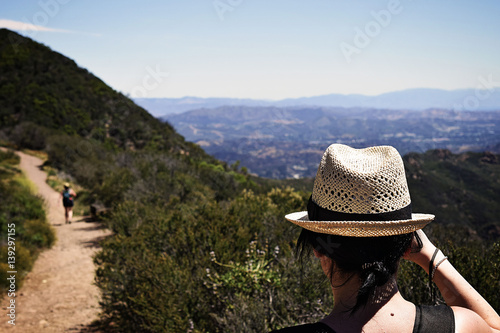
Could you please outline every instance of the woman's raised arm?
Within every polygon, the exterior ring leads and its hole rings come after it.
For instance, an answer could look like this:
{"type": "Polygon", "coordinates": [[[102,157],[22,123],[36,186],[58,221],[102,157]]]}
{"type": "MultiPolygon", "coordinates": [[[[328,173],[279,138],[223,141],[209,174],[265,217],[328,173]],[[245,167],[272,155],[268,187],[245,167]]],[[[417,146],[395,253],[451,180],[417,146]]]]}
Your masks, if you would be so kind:
{"type": "MultiPolygon", "coordinates": [[[[472,328],[471,332],[500,332],[500,317],[491,306],[462,276],[453,266],[448,260],[444,260],[445,256],[441,251],[438,251],[433,261],[433,267],[440,262],[434,273],[433,280],[440,291],[447,305],[453,308],[455,315],[457,327],[457,332],[465,331],[472,328]]],[[[429,274],[429,266],[436,249],[422,230],[418,230],[417,233],[421,240],[423,245],[421,251],[417,252],[408,251],[403,258],[414,262],[420,266],[429,274]]]]}

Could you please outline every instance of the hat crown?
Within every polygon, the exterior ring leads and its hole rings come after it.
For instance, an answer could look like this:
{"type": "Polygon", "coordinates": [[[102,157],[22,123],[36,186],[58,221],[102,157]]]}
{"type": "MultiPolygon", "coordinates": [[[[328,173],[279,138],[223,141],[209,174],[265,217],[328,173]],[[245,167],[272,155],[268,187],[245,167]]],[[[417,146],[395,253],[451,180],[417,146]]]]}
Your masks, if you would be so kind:
{"type": "Polygon", "coordinates": [[[403,161],[397,150],[389,146],[380,146],[361,149],[356,149],[342,144],[332,144],[325,152],[320,163],[314,184],[312,200],[321,207],[336,212],[356,214],[377,214],[396,211],[409,205],[411,201],[406,179],[403,161]]]}

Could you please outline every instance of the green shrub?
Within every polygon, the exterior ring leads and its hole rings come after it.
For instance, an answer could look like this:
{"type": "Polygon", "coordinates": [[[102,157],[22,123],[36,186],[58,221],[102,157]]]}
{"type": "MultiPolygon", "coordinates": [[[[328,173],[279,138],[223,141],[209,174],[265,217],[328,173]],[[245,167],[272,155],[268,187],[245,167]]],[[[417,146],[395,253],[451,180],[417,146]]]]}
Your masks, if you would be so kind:
{"type": "MultiPolygon", "coordinates": [[[[272,268],[274,259],[268,255],[269,249],[261,250],[258,246],[258,241],[251,241],[249,247],[246,251],[246,258],[243,263],[235,262],[230,262],[226,264],[217,261],[215,252],[211,252],[212,261],[219,266],[224,268],[226,272],[222,274],[215,272],[211,273],[209,268],[207,268],[207,281],[205,285],[213,292],[215,296],[219,297],[218,289],[223,289],[224,291],[237,296],[246,295],[252,296],[255,293],[259,293],[268,288],[281,286],[280,275],[272,268]]],[[[278,246],[275,255],[279,253],[278,246]]],[[[231,306],[230,303],[225,305],[231,306]]]]}
{"type": "MultiPolygon", "coordinates": [[[[3,296],[6,288],[8,288],[9,283],[5,275],[7,271],[6,266],[9,248],[7,240],[8,233],[15,234],[12,236],[15,240],[15,254],[16,286],[20,287],[25,276],[31,269],[38,254],[41,249],[52,246],[55,240],[55,234],[50,225],[46,222],[45,213],[43,207],[43,202],[41,198],[32,194],[32,186],[28,180],[22,176],[20,172],[13,169],[13,171],[4,175],[0,181],[0,233],[0,259],[2,269],[0,275],[0,288],[3,296]]],[[[14,157],[12,152],[5,153],[0,151],[0,169],[18,162],[20,160],[14,157]]]]}
{"type": "Polygon", "coordinates": [[[10,140],[18,147],[36,150],[40,150],[45,148],[46,138],[50,135],[51,131],[45,127],[36,124],[31,122],[22,122],[16,126],[10,131],[9,136],[10,140]]]}
{"type": "Polygon", "coordinates": [[[158,220],[161,216],[158,211],[150,211],[146,210],[142,220],[141,228],[135,230],[132,237],[118,235],[104,242],[102,251],[96,255],[95,261],[99,266],[96,272],[96,283],[103,291],[102,303],[103,318],[112,322],[118,332],[142,332],[185,331],[189,328],[190,309],[195,291],[192,285],[193,278],[191,272],[185,269],[166,251],[171,240],[165,237],[168,226],[158,220]]]}
{"type": "MultiPolygon", "coordinates": [[[[30,252],[30,250],[23,246],[23,242],[17,241],[15,247],[15,261],[16,281],[15,279],[16,291],[22,286],[25,276],[30,272],[36,259],[36,254],[30,252]]],[[[0,285],[0,289],[2,292],[2,297],[5,296],[5,291],[9,289],[10,282],[6,279],[8,276],[7,272],[13,270],[7,265],[8,259],[8,251],[10,250],[8,246],[3,246],[3,244],[0,248],[0,259],[2,264],[2,270],[0,270],[0,276],[1,280],[0,285]]]]}
{"type": "Polygon", "coordinates": [[[318,318],[326,313],[321,310],[331,296],[329,288],[324,284],[322,288],[315,288],[318,279],[323,279],[319,265],[300,267],[290,255],[292,246],[298,234],[298,228],[279,219],[280,209],[272,200],[281,201],[287,207],[298,205],[304,200],[301,196],[288,189],[259,195],[247,190],[230,201],[217,202],[197,191],[189,191],[184,201],[175,196],[164,206],[125,201],[116,206],[108,222],[117,235],[103,243],[103,250],[96,255],[95,261],[98,266],[96,283],[103,291],[103,317],[117,325],[117,330],[122,332],[143,331],[184,331],[191,329],[202,332],[210,331],[217,332],[244,325],[237,320],[238,308],[233,306],[233,302],[240,304],[246,310],[261,309],[265,314],[246,312],[239,318],[256,331],[263,327],[272,328],[280,327],[303,321],[310,314],[309,318],[318,318]],[[218,263],[228,263],[229,267],[222,267],[211,261],[210,251],[217,253],[218,263]],[[210,281],[206,274],[207,267],[218,274],[219,279],[210,281]],[[274,225],[289,231],[276,234],[267,231],[274,225]],[[214,297],[212,288],[207,288],[207,283],[216,286],[223,298],[214,297]],[[249,266],[258,267],[256,271],[249,271],[249,266]],[[268,244],[264,248],[256,244],[268,244]],[[164,286],[158,291],[155,286],[164,286]],[[249,319],[258,316],[259,320],[249,319]],[[279,250],[280,256],[273,252],[279,250]]]}
{"type": "Polygon", "coordinates": [[[1,162],[2,166],[9,165],[18,165],[20,161],[20,158],[14,151],[10,150],[5,150],[7,151],[0,150],[0,164],[1,162]]]}
{"type": "Polygon", "coordinates": [[[28,220],[24,222],[23,227],[24,231],[22,239],[26,247],[30,248],[33,252],[40,248],[48,248],[52,247],[56,240],[54,232],[50,225],[43,220],[28,220]]]}

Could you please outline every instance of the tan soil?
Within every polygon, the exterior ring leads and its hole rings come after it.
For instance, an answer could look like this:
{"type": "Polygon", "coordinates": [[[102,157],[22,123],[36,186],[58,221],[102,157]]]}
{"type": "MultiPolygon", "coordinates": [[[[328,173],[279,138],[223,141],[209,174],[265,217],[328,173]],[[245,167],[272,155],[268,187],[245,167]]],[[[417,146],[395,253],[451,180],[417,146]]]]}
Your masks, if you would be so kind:
{"type": "Polygon", "coordinates": [[[96,222],[89,222],[83,217],[74,215],[72,224],[65,224],[63,207],[60,195],[45,183],[46,175],[40,168],[42,161],[35,157],[20,153],[21,161],[20,166],[26,175],[38,188],[38,193],[45,199],[47,218],[54,228],[57,236],[56,244],[52,248],[41,253],[36,261],[32,271],[28,275],[21,289],[16,292],[16,323],[15,327],[7,323],[9,317],[5,315],[9,299],[5,295],[1,303],[2,311],[0,331],[33,332],[72,332],[85,331],[89,324],[97,319],[99,311],[99,289],[93,285],[95,269],[92,258],[95,252],[99,249],[98,242],[111,233],[96,222]]]}

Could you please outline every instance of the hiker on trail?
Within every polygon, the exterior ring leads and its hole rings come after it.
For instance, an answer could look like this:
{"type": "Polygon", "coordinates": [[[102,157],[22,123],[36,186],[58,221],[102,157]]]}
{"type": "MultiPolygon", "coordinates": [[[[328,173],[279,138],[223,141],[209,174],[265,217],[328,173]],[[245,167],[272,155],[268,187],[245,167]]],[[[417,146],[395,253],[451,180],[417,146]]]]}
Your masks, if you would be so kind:
{"type": "Polygon", "coordinates": [[[65,224],[71,223],[71,221],[73,213],[74,199],[76,195],[75,191],[71,188],[69,183],[65,183],[64,185],[64,189],[61,193],[63,204],[65,211],[65,224]]]}
{"type": "Polygon", "coordinates": [[[402,158],[394,147],[384,146],[356,149],[340,144],[333,144],[326,150],[320,163],[306,211],[292,213],[285,216],[287,220],[303,228],[296,244],[299,256],[314,253],[331,285],[334,301],[331,313],[319,322],[286,328],[274,332],[278,333],[381,332],[413,333],[500,332],[500,317],[490,305],[460,274],[441,251],[433,245],[421,229],[434,219],[434,215],[412,213],[410,197],[402,158]],[[398,289],[397,272],[401,258],[414,262],[428,274],[430,287],[435,283],[446,303],[441,305],[418,305],[405,300],[398,289]]]}

